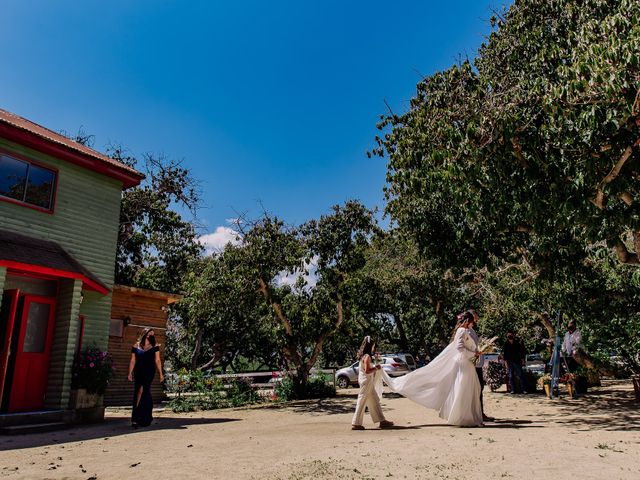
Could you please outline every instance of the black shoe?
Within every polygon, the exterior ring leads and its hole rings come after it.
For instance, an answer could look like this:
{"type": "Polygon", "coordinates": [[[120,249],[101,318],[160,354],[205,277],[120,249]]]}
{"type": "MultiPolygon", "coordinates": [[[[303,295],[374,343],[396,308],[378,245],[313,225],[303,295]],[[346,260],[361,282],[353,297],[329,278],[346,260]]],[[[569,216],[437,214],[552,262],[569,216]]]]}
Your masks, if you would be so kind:
{"type": "Polygon", "coordinates": [[[488,416],[484,414],[483,414],[482,418],[484,422],[491,422],[495,420],[495,418],[493,417],[488,416]]]}

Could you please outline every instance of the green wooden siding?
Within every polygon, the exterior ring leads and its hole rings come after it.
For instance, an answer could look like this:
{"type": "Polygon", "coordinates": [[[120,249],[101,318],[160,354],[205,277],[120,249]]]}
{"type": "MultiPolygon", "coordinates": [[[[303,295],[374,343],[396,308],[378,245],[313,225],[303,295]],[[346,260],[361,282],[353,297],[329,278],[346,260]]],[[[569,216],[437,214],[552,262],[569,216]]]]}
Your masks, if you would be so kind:
{"type": "MultiPolygon", "coordinates": [[[[17,153],[58,171],[57,186],[54,213],[50,214],[0,200],[0,228],[17,232],[34,237],[57,242],[111,289],[113,284],[122,182],[70,163],[65,162],[0,138],[0,148],[10,153],[17,153]]],[[[81,305],[77,282],[61,281],[54,345],[51,360],[47,404],[64,406],[70,386],[70,357],[76,352],[72,340],[75,336],[79,313],[85,317],[84,346],[94,345],[102,349],[107,349],[111,301],[111,295],[102,295],[92,291],[83,291],[84,297],[81,305]]]]}
{"type": "Polygon", "coordinates": [[[6,268],[4,267],[0,267],[0,303],[1,303],[3,295],[5,279],[6,275],[6,268]]]}
{"type": "Polygon", "coordinates": [[[71,379],[77,336],[79,332],[79,312],[82,284],[80,280],[65,279],[60,281],[59,293],[57,299],[57,304],[54,335],[51,350],[51,360],[49,364],[49,381],[45,399],[45,408],[66,408],[69,402],[71,379]]]}

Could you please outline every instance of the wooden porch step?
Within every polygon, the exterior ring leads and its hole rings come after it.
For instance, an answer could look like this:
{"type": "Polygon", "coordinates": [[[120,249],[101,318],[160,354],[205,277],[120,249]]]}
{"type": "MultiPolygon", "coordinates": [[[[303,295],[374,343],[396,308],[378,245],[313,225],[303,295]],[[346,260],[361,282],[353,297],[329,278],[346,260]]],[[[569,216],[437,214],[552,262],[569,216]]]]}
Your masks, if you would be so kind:
{"type": "Polygon", "coordinates": [[[6,413],[0,414],[0,429],[7,427],[31,424],[39,424],[61,422],[65,420],[65,410],[43,410],[41,411],[24,412],[14,413],[6,413]]]}
{"type": "Polygon", "coordinates": [[[64,429],[70,426],[68,423],[62,422],[50,422],[46,423],[39,423],[20,425],[5,426],[0,428],[0,434],[5,435],[13,435],[24,434],[41,433],[64,429]]]}

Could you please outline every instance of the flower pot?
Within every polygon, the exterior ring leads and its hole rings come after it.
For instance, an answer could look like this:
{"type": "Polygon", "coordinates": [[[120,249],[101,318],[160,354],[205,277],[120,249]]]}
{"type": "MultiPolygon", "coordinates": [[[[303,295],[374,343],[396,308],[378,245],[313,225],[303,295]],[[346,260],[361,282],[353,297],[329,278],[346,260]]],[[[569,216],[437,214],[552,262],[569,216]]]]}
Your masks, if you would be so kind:
{"type": "Polygon", "coordinates": [[[103,395],[96,393],[89,393],[85,388],[79,388],[71,391],[71,395],[70,404],[72,409],[82,409],[98,407],[103,407],[103,395]]]}

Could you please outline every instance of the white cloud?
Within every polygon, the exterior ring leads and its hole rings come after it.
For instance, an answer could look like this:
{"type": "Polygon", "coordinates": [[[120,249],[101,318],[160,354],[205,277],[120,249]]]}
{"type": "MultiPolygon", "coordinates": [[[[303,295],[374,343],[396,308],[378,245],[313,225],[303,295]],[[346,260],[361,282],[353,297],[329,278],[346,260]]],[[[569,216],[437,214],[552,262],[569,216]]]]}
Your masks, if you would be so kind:
{"type": "Polygon", "coordinates": [[[213,233],[203,235],[198,238],[198,242],[204,246],[207,255],[210,255],[221,252],[227,244],[238,245],[240,242],[240,234],[231,228],[219,225],[213,233]]]}
{"type": "Polygon", "coordinates": [[[280,272],[274,280],[275,284],[279,286],[286,285],[293,287],[300,277],[303,277],[306,283],[306,289],[313,289],[317,283],[318,279],[317,272],[317,265],[318,257],[312,258],[310,263],[307,267],[307,273],[300,271],[292,272],[280,272]]]}

